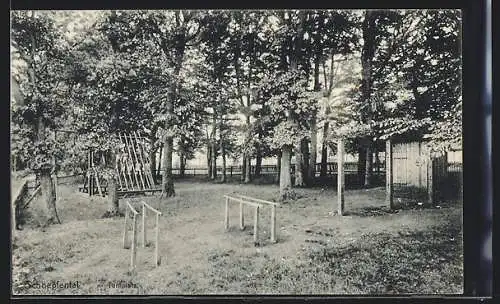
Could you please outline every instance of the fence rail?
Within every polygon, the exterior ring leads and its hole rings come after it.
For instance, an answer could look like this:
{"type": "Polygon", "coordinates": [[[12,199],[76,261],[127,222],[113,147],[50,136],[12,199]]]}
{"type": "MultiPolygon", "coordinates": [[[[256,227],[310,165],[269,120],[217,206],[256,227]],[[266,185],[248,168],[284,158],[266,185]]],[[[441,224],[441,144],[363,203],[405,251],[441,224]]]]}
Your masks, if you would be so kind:
{"type": "MultiPolygon", "coordinates": [[[[184,175],[187,176],[208,175],[209,169],[205,167],[184,168],[184,175]]],[[[261,165],[260,174],[263,175],[275,175],[279,173],[277,165],[261,165]]],[[[241,165],[237,166],[226,166],[226,175],[230,176],[242,174],[243,170],[241,165]]],[[[344,164],[344,170],[345,174],[352,174],[357,173],[357,162],[348,162],[344,164]]],[[[337,162],[328,162],[326,165],[326,176],[333,176],[337,174],[337,162]]],[[[385,174],[385,163],[380,163],[373,166],[373,174],[385,174]]],[[[320,176],[322,164],[318,162],[315,166],[315,176],[320,176]]],[[[172,168],[172,175],[181,175],[181,168],[172,168]]],[[[224,168],[217,166],[217,174],[222,174],[224,168]]],[[[155,171],[156,176],[161,175],[164,169],[156,170],[155,171]]],[[[251,174],[254,175],[256,166],[252,164],[251,169],[251,174]]],[[[295,165],[292,164],[291,169],[292,175],[295,171],[295,165]]]]}

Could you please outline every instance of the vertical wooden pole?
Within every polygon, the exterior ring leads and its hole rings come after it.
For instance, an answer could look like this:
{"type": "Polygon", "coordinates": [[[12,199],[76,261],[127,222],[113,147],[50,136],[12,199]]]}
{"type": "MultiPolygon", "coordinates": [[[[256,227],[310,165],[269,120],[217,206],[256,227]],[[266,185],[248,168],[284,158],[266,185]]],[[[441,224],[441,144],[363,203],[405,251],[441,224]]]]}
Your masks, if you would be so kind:
{"type": "Polygon", "coordinates": [[[345,188],[344,177],[344,143],[342,138],[338,138],[338,145],[337,154],[338,158],[337,163],[337,183],[338,211],[338,215],[342,216],[344,212],[344,192],[345,188]]]}
{"type": "Polygon", "coordinates": [[[241,201],[240,204],[240,229],[243,230],[245,229],[244,222],[244,205],[241,201]]]}
{"type": "Polygon", "coordinates": [[[161,265],[160,264],[159,253],[159,215],[160,214],[156,213],[156,224],[155,243],[155,266],[161,265]]]}
{"type": "Polygon", "coordinates": [[[146,247],[147,243],[147,239],[146,232],[147,231],[146,226],[146,208],[144,203],[142,206],[142,239],[143,247],[146,247]]]}
{"type": "Polygon", "coordinates": [[[427,189],[428,203],[431,205],[435,204],[434,203],[434,185],[433,179],[434,181],[433,172],[433,160],[429,154],[427,157],[427,174],[428,178],[427,185],[427,189]]]}
{"type": "Polygon", "coordinates": [[[392,144],[390,140],[387,140],[386,143],[386,198],[386,204],[391,208],[389,209],[394,209],[393,194],[393,153],[392,144]]]}
{"type": "Polygon", "coordinates": [[[225,204],[225,218],[224,225],[226,232],[229,228],[229,199],[230,198],[226,197],[225,204]]]}
{"type": "Polygon", "coordinates": [[[274,205],[272,205],[271,214],[271,242],[276,243],[276,206],[274,205]]]}
{"type": "Polygon", "coordinates": [[[254,222],[254,244],[257,244],[258,242],[258,235],[259,217],[259,206],[257,206],[255,207],[254,222]]]}
{"type": "Polygon", "coordinates": [[[135,213],[133,216],[133,236],[132,241],[131,260],[130,271],[132,271],[135,269],[137,252],[137,247],[136,249],[137,241],[137,216],[135,213]]]}
{"type": "Polygon", "coordinates": [[[123,238],[123,248],[126,249],[127,247],[127,243],[128,229],[127,225],[129,214],[129,209],[127,205],[125,213],[124,227],[123,238]]]}

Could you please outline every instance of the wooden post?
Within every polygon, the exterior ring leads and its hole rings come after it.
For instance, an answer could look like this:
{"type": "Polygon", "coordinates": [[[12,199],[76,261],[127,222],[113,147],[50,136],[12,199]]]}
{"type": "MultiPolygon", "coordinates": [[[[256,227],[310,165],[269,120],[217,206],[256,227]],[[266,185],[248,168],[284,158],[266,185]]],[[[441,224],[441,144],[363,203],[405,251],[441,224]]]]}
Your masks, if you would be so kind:
{"type": "Polygon", "coordinates": [[[156,224],[155,243],[155,266],[156,266],[160,265],[159,252],[159,213],[156,213],[156,224]]]}
{"type": "Polygon", "coordinates": [[[344,146],[343,139],[339,137],[338,142],[338,147],[337,152],[338,156],[337,165],[337,183],[338,211],[338,215],[342,216],[344,212],[344,192],[345,188],[344,177],[344,146]]]}
{"type": "Polygon", "coordinates": [[[244,222],[244,206],[242,202],[240,202],[240,229],[243,230],[245,229],[244,222]]]}
{"type": "Polygon", "coordinates": [[[389,205],[390,209],[394,209],[393,194],[393,153],[392,144],[390,140],[387,140],[386,143],[386,170],[385,168],[386,174],[386,204],[389,205]]]}
{"type": "Polygon", "coordinates": [[[136,248],[137,238],[137,216],[135,213],[133,216],[133,236],[132,241],[131,260],[130,271],[133,271],[135,268],[137,252],[136,248]]]}
{"type": "Polygon", "coordinates": [[[274,205],[272,205],[271,214],[271,242],[276,243],[276,206],[274,205]]]}
{"type": "Polygon", "coordinates": [[[431,205],[435,204],[434,203],[434,198],[433,171],[433,161],[430,155],[428,155],[427,162],[427,189],[428,203],[431,205]]]}
{"type": "Polygon", "coordinates": [[[254,244],[256,245],[258,242],[258,234],[259,216],[259,206],[255,206],[254,223],[254,244]]]}
{"type": "Polygon", "coordinates": [[[229,199],[230,198],[226,197],[225,204],[225,218],[224,225],[226,232],[229,228],[229,199]]]}
{"type": "Polygon", "coordinates": [[[142,206],[142,235],[143,247],[146,247],[147,243],[147,239],[146,232],[147,231],[146,226],[146,208],[144,204],[142,206]]]}
{"type": "Polygon", "coordinates": [[[123,248],[126,249],[127,247],[127,241],[128,229],[127,225],[129,214],[129,209],[127,205],[125,213],[124,227],[123,238],[123,248]]]}

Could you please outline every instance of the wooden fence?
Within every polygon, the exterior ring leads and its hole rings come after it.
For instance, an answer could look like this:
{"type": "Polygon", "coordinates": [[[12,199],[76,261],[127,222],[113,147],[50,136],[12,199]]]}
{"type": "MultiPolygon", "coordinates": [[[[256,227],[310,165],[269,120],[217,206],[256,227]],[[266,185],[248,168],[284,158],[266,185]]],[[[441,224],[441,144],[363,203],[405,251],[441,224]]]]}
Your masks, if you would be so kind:
{"type": "MultiPolygon", "coordinates": [[[[184,168],[184,175],[187,176],[208,175],[208,168],[204,167],[197,168],[184,168]]],[[[278,167],[275,165],[262,165],[260,173],[262,175],[278,175],[278,167]]],[[[226,166],[226,175],[231,177],[241,175],[242,173],[242,165],[238,166],[226,166]]],[[[357,162],[346,162],[344,165],[344,170],[345,174],[357,174],[357,162]]],[[[337,175],[337,162],[327,162],[327,176],[333,176],[337,175]]],[[[377,164],[379,165],[374,164],[373,171],[374,174],[385,174],[385,167],[384,163],[377,164]]],[[[320,176],[321,167],[321,163],[317,163],[315,166],[315,175],[316,177],[320,176]]],[[[172,168],[172,175],[180,175],[180,168],[172,168]]],[[[217,167],[217,175],[222,174],[223,170],[222,167],[217,167]]],[[[251,174],[255,175],[255,165],[251,165],[251,174]]],[[[156,170],[156,176],[161,175],[164,170],[156,170]]],[[[292,164],[291,169],[291,173],[294,174],[295,170],[295,165],[292,164]]]]}

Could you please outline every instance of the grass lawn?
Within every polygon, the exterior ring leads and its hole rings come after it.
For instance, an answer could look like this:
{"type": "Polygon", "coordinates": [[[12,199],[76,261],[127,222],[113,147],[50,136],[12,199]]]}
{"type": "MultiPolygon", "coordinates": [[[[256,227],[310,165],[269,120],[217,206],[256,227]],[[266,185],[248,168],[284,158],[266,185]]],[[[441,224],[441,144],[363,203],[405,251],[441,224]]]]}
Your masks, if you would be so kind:
{"type": "MultiPolygon", "coordinates": [[[[133,205],[143,199],[164,213],[160,220],[160,245],[161,265],[155,269],[153,261],[153,246],[138,248],[136,273],[129,273],[130,250],[122,248],[123,218],[100,219],[106,208],[106,201],[96,196],[91,199],[85,194],[78,192],[76,185],[61,185],[59,189],[60,198],[58,209],[62,224],[45,228],[35,227],[40,208],[37,201],[32,202],[31,217],[23,230],[17,232],[13,244],[13,294],[388,294],[401,293],[448,294],[463,293],[462,204],[456,203],[430,209],[407,209],[390,212],[384,207],[385,188],[346,191],[346,216],[340,217],[329,212],[336,209],[336,192],[332,189],[299,189],[300,199],[284,204],[277,209],[278,241],[275,245],[269,242],[269,222],[270,210],[264,209],[261,214],[260,226],[260,247],[253,246],[253,210],[245,209],[246,229],[241,232],[238,227],[238,204],[232,205],[230,211],[230,231],[224,232],[224,203],[223,194],[233,192],[269,200],[276,198],[279,190],[275,185],[214,184],[192,181],[177,181],[175,198],[159,199],[159,195],[128,199],[133,205]],[[53,281],[64,283],[69,281],[78,282],[77,288],[39,289],[34,284],[53,281]]],[[[149,238],[153,239],[154,217],[148,218],[149,238]]],[[[120,199],[122,209],[125,199],[120,199]]]]}

